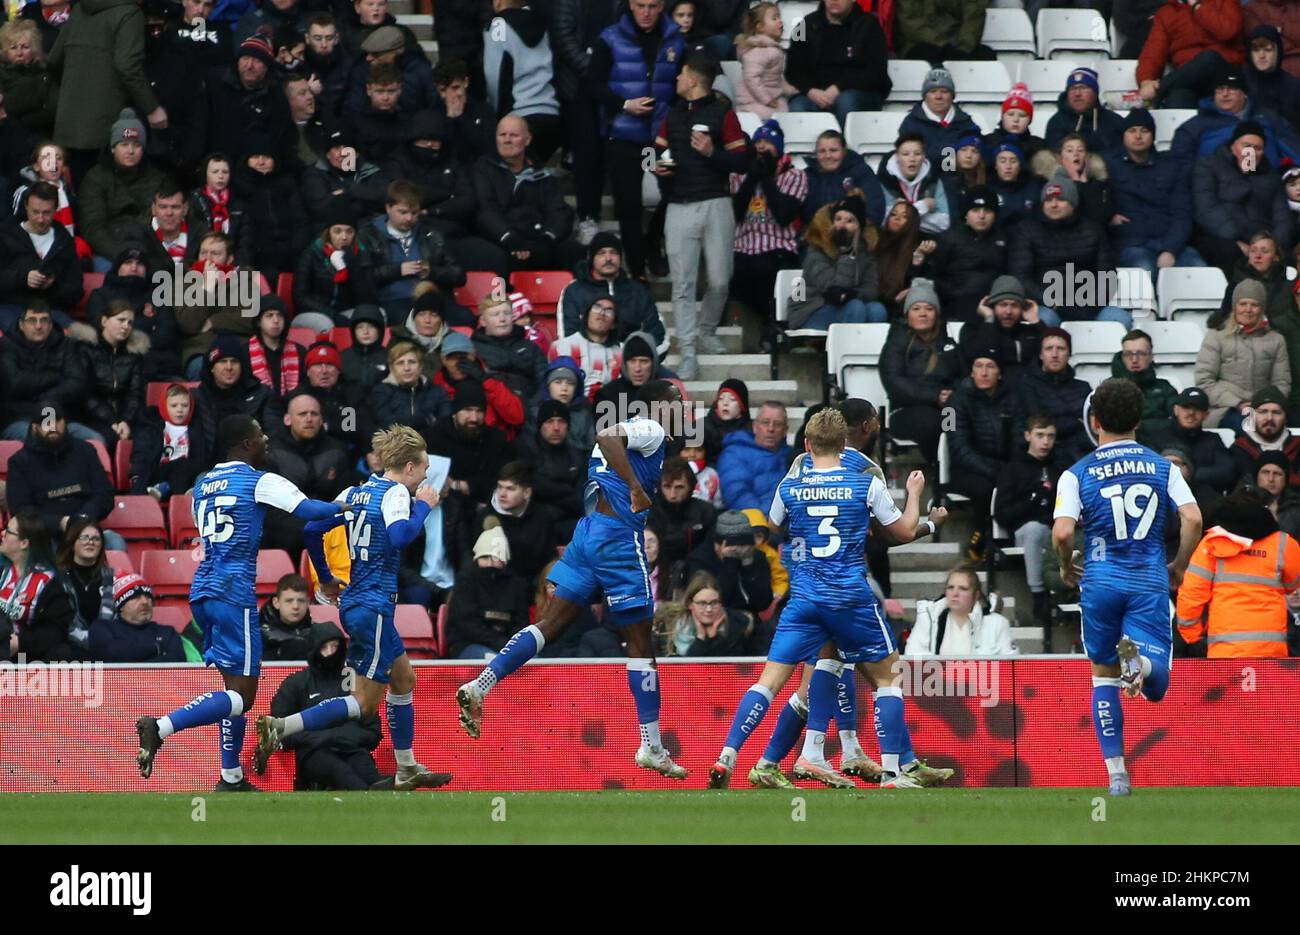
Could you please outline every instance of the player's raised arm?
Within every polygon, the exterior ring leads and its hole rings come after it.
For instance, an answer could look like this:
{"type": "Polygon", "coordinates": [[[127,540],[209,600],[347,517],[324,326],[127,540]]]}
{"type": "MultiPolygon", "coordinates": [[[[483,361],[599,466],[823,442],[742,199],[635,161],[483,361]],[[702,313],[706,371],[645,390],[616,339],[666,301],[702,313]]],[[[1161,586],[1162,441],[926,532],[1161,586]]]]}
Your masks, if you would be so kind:
{"type": "Polygon", "coordinates": [[[267,472],[262,474],[258,480],[255,490],[255,499],[258,503],[279,509],[305,521],[322,520],[328,519],[343,512],[346,506],[336,501],[328,502],[310,499],[294,484],[282,476],[274,473],[267,472]]]}
{"type": "Polygon", "coordinates": [[[1177,589],[1181,584],[1192,555],[1201,537],[1203,521],[1201,512],[1187,483],[1179,469],[1175,468],[1170,471],[1168,489],[1169,495],[1177,507],[1180,524],[1179,550],[1174,560],[1168,566],[1169,577],[1171,588],[1177,589]]]}
{"type": "Polygon", "coordinates": [[[405,487],[398,485],[390,488],[384,497],[382,506],[387,534],[390,542],[398,549],[405,548],[419,536],[423,530],[425,521],[433,507],[437,506],[440,498],[437,491],[426,484],[417,488],[414,499],[405,487]]]}
{"type": "Polygon", "coordinates": [[[873,477],[869,495],[872,519],[879,523],[879,535],[889,545],[905,544],[916,538],[919,515],[919,499],[926,483],[923,471],[915,470],[910,473],[906,482],[907,498],[904,510],[900,513],[890,497],[885,483],[877,477],[873,477]]]}

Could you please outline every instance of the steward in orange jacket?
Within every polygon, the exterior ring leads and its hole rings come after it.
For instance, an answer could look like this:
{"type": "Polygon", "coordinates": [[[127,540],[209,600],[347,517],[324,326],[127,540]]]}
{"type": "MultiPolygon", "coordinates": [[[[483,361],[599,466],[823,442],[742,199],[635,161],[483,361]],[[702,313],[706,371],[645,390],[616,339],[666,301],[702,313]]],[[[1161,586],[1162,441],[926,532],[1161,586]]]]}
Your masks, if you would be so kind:
{"type": "Polygon", "coordinates": [[[1208,658],[1287,656],[1287,610],[1285,593],[1300,587],[1300,543],[1279,530],[1275,518],[1253,493],[1239,491],[1226,499],[1215,517],[1219,524],[1210,529],[1196,548],[1178,593],[1176,615],[1180,632],[1186,642],[1195,643],[1208,633],[1208,658]]]}

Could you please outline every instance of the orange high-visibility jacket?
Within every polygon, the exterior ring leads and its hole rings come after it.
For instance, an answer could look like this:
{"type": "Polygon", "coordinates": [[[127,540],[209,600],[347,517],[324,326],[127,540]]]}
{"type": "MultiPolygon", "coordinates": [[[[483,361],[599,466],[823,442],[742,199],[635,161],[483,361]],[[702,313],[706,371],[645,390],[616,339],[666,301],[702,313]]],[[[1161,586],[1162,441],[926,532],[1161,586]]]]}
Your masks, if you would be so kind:
{"type": "Polygon", "coordinates": [[[1181,634],[1188,643],[1198,641],[1208,628],[1208,658],[1286,656],[1288,611],[1284,594],[1300,586],[1300,544],[1280,531],[1255,541],[1217,526],[1211,529],[1197,546],[1178,594],[1176,615],[1181,634]]]}

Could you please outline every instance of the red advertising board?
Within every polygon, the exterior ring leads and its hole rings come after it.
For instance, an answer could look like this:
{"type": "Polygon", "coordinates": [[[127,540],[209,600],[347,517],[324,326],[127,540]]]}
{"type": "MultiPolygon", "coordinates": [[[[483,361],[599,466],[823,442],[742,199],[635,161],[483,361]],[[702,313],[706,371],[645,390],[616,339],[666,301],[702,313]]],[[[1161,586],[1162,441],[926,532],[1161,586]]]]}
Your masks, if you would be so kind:
{"type": "MultiPolygon", "coordinates": [[[[458,728],[454,691],[478,666],[419,664],[415,696],[417,757],[430,767],[454,773],[453,788],[466,790],[649,789],[676,785],[633,766],[637,729],[624,666],[618,663],[532,664],[491,693],[480,741],[470,741],[458,728]]],[[[69,791],[187,791],[211,788],[218,769],[217,727],[204,728],[169,737],[147,782],[136,772],[134,721],[141,714],[161,715],[220,683],[214,671],[192,667],[111,667],[74,673],[0,666],[0,792],[69,791]]],[[[917,752],[935,765],[957,767],[957,784],[968,786],[1097,786],[1106,782],[1089,715],[1089,665],[1079,658],[1040,658],[976,663],[929,663],[909,669],[908,721],[917,752]]],[[[1198,660],[1177,663],[1168,695],[1161,704],[1125,700],[1125,731],[1131,773],[1141,785],[1300,785],[1300,660],[1198,660]]],[[[702,787],[739,699],[759,673],[758,663],[667,663],[662,669],[664,739],[675,758],[693,771],[686,786],[702,787]]],[[[281,752],[260,786],[283,790],[292,788],[293,756],[281,752]]],[[[276,688],[295,667],[268,666],[253,715],[265,713],[276,688]]],[[[776,706],[740,757],[740,776],[756,760],[775,721],[776,706]]],[[[870,696],[860,684],[860,734],[869,753],[877,748],[871,735],[870,696]]],[[[393,755],[386,739],[376,754],[381,769],[392,769],[393,755]]],[[[250,755],[255,735],[250,722],[244,757],[250,755]]]]}

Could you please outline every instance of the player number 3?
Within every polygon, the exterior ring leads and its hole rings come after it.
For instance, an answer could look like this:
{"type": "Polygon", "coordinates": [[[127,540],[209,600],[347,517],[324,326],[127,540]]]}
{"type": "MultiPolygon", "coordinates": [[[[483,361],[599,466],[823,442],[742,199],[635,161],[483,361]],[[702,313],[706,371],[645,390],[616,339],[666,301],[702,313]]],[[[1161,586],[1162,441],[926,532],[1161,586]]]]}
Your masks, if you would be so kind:
{"type": "Polygon", "coordinates": [[[811,554],[817,558],[827,558],[835,554],[839,549],[842,543],[840,535],[833,523],[838,514],[838,506],[832,505],[814,505],[807,508],[808,515],[812,517],[822,517],[817,534],[828,537],[827,545],[811,548],[811,554]]]}

